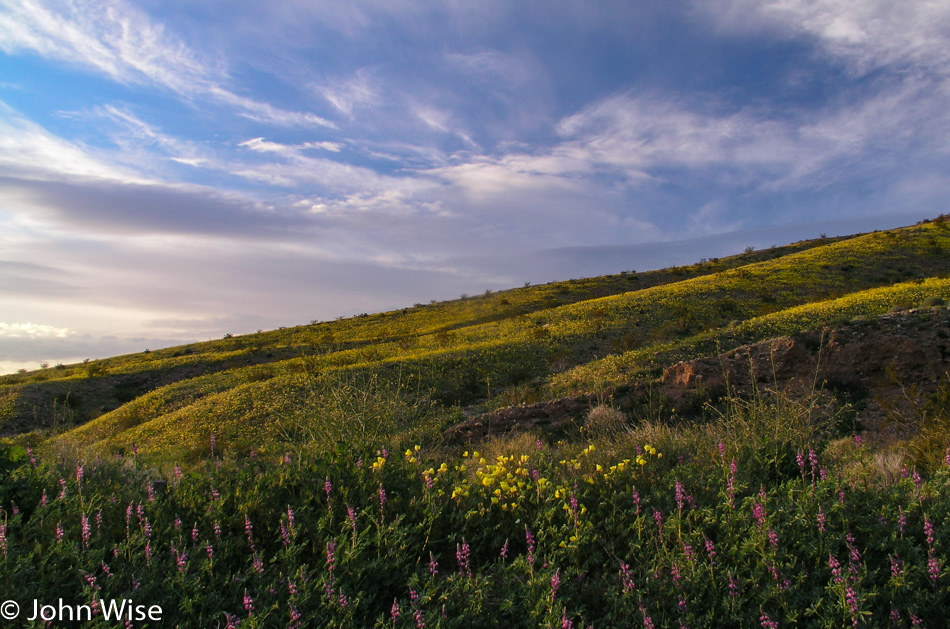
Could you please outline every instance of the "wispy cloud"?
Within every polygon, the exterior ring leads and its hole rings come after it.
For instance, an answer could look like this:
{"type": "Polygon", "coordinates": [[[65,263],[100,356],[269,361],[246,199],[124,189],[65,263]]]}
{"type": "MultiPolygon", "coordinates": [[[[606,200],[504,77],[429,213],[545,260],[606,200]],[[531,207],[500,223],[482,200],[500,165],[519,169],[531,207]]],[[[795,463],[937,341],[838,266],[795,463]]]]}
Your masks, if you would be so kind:
{"type": "Polygon", "coordinates": [[[42,127],[28,120],[0,101],[0,163],[7,175],[15,173],[30,177],[49,178],[71,176],[99,178],[133,182],[144,180],[132,170],[116,165],[109,160],[95,156],[88,148],[55,136],[42,127]]]}
{"type": "Polygon", "coordinates": [[[876,68],[892,64],[916,66],[944,74],[950,71],[950,3],[929,0],[904,0],[897,2],[882,0],[717,0],[711,1],[696,2],[696,7],[704,16],[730,31],[768,30],[788,35],[812,37],[828,54],[845,61],[854,72],[864,74],[876,68]]]}
{"type": "Polygon", "coordinates": [[[379,100],[379,89],[375,82],[372,68],[362,68],[350,76],[342,79],[330,80],[321,85],[317,85],[314,89],[341,113],[349,118],[353,118],[355,110],[371,107],[377,104],[379,100]]]}
{"type": "Polygon", "coordinates": [[[247,148],[255,152],[270,153],[276,153],[286,155],[298,155],[303,151],[315,149],[333,152],[339,152],[345,145],[341,143],[325,141],[317,142],[307,142],[299,144],[283,144],[265,140],[263,137],[259,137],[239,143],[238,146],[247,148]]]}
{"type": "Polygon", "coordinates": [[[85,0],[81,3],[61,3],[52,8],[40,0],[8,0],[0,9],[0,49],[10,55],[27,51],[89,69],[102,74],[117,82],[154,84],[172,91],[187,101],[203,96],[243,110],[242,115],[260,122],[282,126],[310,126],[333,127],[333,123],[310,112],[287,111],[261,101],[239,95],[221,86],[229,81],[223,61],[201,57],[182,40],[151,20],[145,13],[120,0],[85,0]]]}

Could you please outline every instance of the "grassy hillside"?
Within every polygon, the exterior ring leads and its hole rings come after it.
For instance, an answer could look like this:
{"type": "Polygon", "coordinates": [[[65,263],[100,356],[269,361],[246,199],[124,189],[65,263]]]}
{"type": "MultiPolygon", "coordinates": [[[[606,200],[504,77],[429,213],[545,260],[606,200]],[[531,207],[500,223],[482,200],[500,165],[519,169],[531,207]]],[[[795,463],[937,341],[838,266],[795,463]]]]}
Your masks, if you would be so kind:
{"type": "Polygon", "coordinates": [[[681,358],[825,324],[831,320],[883,313],[892,308],[950,299],[946,278],[950,270],[950,229],[944,219],[901,229],[836,239],[821,239],[682,267],[533,286],[389,312],[260,333],[0,378],[0,415],[8,434],[44,427],[57,433],[53,446],[108,454],[136,449],[143,454],[171,451],[184,460],[207,454],[212,433],[230,446],[244,451],[317,441],[327,448],[339,440],[357,439],[372,444],[393,438],[436,441],[441,429],[469,414],[504,405],[600,390],[642,378],[681,358]],[[354,422],[353,415],[375,419],[354,422]]]}

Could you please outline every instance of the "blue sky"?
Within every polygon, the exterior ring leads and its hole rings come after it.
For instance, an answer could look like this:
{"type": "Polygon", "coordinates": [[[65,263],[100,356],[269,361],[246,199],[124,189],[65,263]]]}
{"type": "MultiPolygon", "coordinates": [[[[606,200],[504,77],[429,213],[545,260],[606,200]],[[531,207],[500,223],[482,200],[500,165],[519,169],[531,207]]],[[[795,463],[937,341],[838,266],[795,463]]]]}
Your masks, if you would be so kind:
{"type": "Polygon", "coordinates": [[[0,371],[91,358],[385,309],[534,282],[664,266],[812,237],[903,225],[946,211],[950,150],[950,3],[909,0],[740,0],[609,2],[411,0],[321,1],[0,0],[0,371]]]}

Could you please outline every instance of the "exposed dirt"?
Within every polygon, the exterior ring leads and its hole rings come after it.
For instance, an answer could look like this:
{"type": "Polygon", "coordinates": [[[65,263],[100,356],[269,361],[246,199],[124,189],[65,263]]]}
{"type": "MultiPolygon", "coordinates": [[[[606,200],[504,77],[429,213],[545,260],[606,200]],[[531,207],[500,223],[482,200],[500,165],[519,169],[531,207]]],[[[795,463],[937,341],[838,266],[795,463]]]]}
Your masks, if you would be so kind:
{"type": "MultiPolygon", "coordinates": [[[[841,326],[780,337],[740,347],[716,356],[683,361],[667,368],[654,386],[667,405],[683,415],[727,394],[746,395],[753,387],[798,396],[820,388],[854,404],[859,422],[867,429],[878,429],[889,414],[913,415],[914,409],[950,375],[950,309],[911,310],[853,322],[841,326]]],[[[462,443],[481,440],[488,436],[530,430],[563,428],[581,421],[596,402],[591,396],[582,396],[500,409],[474,417],[447,430],[445,436],[449,443],[462,443]]],[[[614,400],[622,409],[644,392],[634,390],[614,391],[614,400]]]]}

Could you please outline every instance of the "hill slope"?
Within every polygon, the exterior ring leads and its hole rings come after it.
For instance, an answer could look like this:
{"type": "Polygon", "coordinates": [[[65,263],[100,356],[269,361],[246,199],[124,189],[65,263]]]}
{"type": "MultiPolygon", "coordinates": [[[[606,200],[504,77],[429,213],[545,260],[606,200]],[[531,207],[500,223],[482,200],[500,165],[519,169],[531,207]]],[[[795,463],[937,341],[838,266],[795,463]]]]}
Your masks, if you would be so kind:
{"type": "Polygon", "coordinates": [[[817,240],[649,273],[631,273],[529,287],[390,312],[273,331],[0,378],[0,415],[6,435],[52,427],[59,434],[53,445],[107,453],[135,448],[144,454],[170,452],[183,459],[208,453],[212,433],[223,447],[244,451],[312,441],[327,447],[339,439],[374,443],[400,434],[404,439],[438,439],[443,429],[467,416],[511,404],[589,393],[659,375],[664,367],[687,358],[824,325],[829,321],[884,314],[891,309],[950,300],[950,250],[950,228],[943,219],[910,227],[844,238],[817,240]]]}

